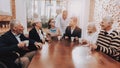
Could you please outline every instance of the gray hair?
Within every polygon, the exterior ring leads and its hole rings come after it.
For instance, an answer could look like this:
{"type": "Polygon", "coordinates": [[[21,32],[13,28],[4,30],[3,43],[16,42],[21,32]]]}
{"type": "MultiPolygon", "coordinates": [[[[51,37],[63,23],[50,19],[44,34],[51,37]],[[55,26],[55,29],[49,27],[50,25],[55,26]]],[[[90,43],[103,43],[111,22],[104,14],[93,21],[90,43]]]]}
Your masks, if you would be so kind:
{"type": "Polygon", "coordinates": [[[88,26],[95,27],[96,27],[95,23],[89,23],[88,26]]]}
{"type": "Polygon", "coordinates": [[[37,18],[34,18],[34,22],[33,20],[34,23],[41,22],[41,19],[37,18]]]}
{"type": "Polygon", "coordinates": [[[95,30],[97,30],[96,24],[94,23],[90,23],[89,22],[88,27],[91,27],[95,30]]]}
{"type": "Polygon", "coordinates": [[[113,20],[114,21],[112,17],[108,16],[107,16],[103,18],[102,21],[113,24],[113,20]]]}
{"type": "Polygon", "coordinates": [[[10,29],[13,30],[13,28],[19,24],[21,22],[18,20],[14,19],[10,21],[10,29]]]}
{"type": "Polygon", "coordinates": [[[37,18],[35,18],[32,24],[33,27],[36,26],[37,23],[41,22],[41,20],[37,18]]]}

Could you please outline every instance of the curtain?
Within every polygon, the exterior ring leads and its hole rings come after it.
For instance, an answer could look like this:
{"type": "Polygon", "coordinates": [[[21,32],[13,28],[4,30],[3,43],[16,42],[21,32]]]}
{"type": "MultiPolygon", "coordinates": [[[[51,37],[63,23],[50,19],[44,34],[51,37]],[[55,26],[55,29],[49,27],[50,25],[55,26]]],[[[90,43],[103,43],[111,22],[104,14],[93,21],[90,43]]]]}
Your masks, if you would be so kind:
{"type": "Polygon", "coordinates": [[[70,16],[77,16],[79,20],[78,24],[79,26],[82,30],[82,38],[84,38],[86,36],[87,26],[89,18],[89,10],[90,4],[90,0],[70,0],[69,4],[67,5],[69,5],[68,9],[70,16]]]}

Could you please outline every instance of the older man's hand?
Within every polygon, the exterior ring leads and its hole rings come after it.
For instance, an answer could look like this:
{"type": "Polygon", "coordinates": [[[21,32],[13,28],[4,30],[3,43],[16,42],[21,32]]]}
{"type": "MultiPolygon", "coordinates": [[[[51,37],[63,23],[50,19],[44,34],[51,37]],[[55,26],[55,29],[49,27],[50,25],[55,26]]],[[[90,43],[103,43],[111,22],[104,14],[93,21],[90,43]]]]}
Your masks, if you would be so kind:
{"type": "Polygon", "coordinates": [[[93,50],[97,49],[97,45],[95,44],[89,44],[92,49],[93,50]]]}
{"type": "Polygon", "coordinates": [[[37,49],[42,49],[42,46],[43,44],[39,42],[35,42],[35,47],[36,45],[37,49]]]}
{"type": "Polygon", "coordinates": [[[18,45],[18,47],[24,50],[29,50],[26,45],[27,45],[26,42],[22,41],[24,42],[19,42],[18,45]]]}
{"type": "Polygon", "coordinates": [[[26,44],[25,42],[19,42],[18,45],[19,48],[24,48],[26,44]]]}
{"type": "Polygon", "coordinates": [[[88,41],[84,39],[82,39],[81,42],[82,45],[84,45],[88,44],[88,41]]]}

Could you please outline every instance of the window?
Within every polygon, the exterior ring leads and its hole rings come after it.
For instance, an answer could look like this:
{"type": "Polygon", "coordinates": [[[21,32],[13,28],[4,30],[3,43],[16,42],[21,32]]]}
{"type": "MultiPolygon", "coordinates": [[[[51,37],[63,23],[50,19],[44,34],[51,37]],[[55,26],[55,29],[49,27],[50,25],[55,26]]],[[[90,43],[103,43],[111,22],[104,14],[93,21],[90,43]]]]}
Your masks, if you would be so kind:
{"type": "Polygon", "coordinates": [[[57,12],[59,12],[66,8],[67,8],[67,3],[66,5],[67,1],[63,0],[27,0],[27,20],[30,21],[35,19],[33,18],[40,18],[44,24],[45,23],[50,19],[48,18],[55,18],[57,14],[57,12]]]}

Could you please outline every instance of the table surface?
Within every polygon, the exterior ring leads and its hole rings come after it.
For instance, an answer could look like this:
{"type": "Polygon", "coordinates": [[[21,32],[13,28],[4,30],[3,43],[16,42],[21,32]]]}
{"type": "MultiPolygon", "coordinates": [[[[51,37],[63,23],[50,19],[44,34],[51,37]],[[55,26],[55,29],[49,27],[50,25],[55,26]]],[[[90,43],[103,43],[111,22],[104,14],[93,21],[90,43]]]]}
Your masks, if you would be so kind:
{"type": "Polygon", "coordinates": [[[60,41],[53,41],[49,43],[45,43],[42,48],[42,49],[37,51],[30,64],[28,68],[120,68],[120,63],[116,61],[115,61],[111,58],[106,55],[99,52],[94,52],[96,51],[91,52],[89,47],[85,46],[83,46],[77,42],[71,42],[64,40],[60,41]]]}

